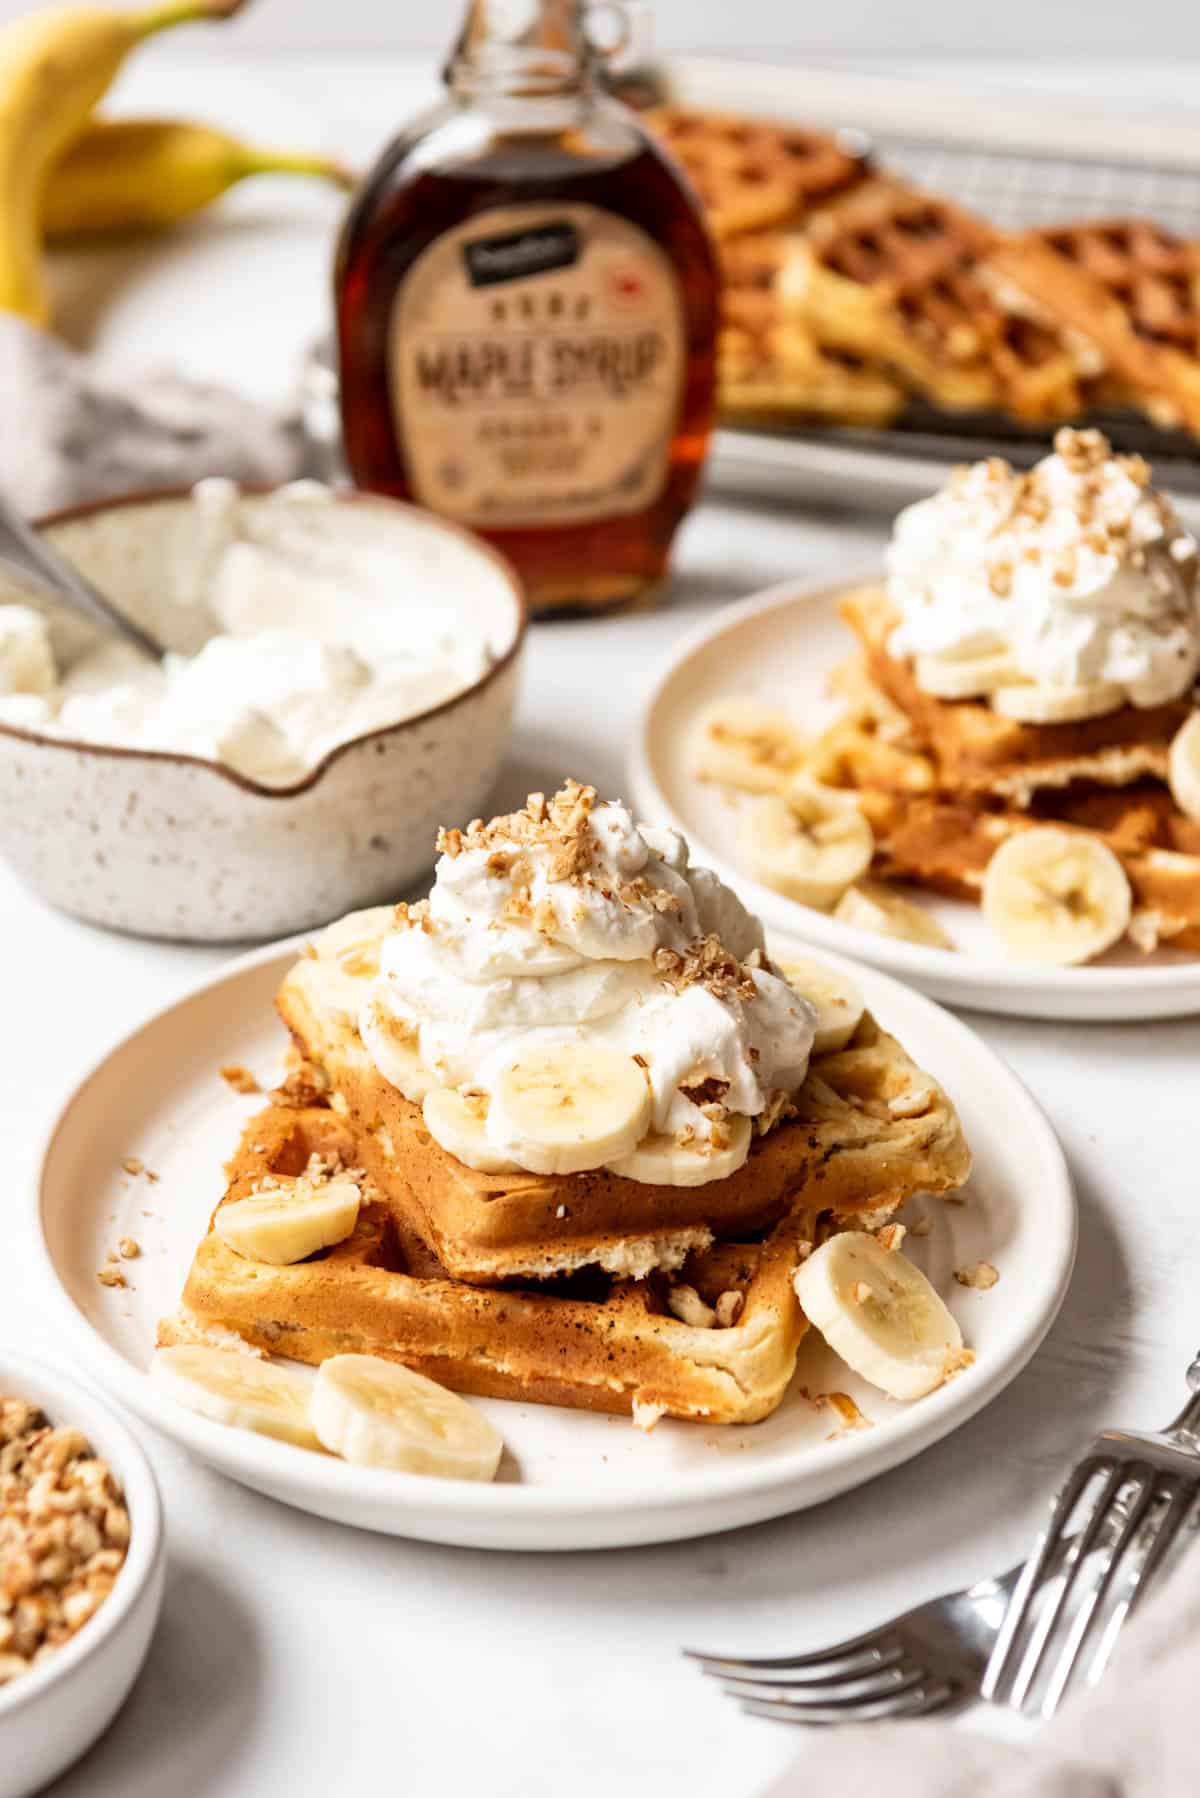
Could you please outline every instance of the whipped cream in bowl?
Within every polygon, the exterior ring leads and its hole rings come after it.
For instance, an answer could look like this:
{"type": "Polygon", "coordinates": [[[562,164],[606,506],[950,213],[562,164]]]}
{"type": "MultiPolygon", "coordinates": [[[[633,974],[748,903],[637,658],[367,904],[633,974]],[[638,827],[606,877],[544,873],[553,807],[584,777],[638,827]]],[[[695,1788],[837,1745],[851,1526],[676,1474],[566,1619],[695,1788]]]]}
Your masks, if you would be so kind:
{"type": "MultiPolygon", "coordinates": [[[[398,909],[396,928],[382,941],[378,972],[358,1018],[360,1033],[381,1074],[417,1102],[425,1099],[431,1084],[460,1092],[476,1109],[480,1138],[501,1164],[547,1172],[534,1131],[526,1157],[505,1094],[527,1065],[562,1069],[563,1105],[572,1105],[572,1071],[598,1053],[616,1068],[633,1063],[646,1089],[633,1143],[613,1153],[604,1112],[581,1102],[572,1172],[603,1165],[629,1177],[698,1185],[727,1175],[746,1159],[754,1135],[781,1118],[807,1074],[818,1014],[768,961],[761,926],[711,870],[692,866],[686,842],[678,833],[637,824],[626,805],[598,800],[593,789],[568,782],[552,799],[534,794],[521,812],[439,835],[437,873],[428,901],[398,909]]],[[[426,1122],[438,1136],[438,1115],[426,1108],[426,1122]]],[[[458,1136],[442,1146],[462,1152],[458,1136]]]]}
{"type": "Polygon", "coordinates": [[[161,668],[0,570],[0,847],[19,873],[52,903],[95,921],[148,934],[218,941],[282,935],[401,890],[425,870],[439,819],[481,804],[507,746],[527,617],[519,582],[505,560],[465,530],[390,499],[304,483],[261,493],[213,480],[186,492],[155,494],[80,508],[40,526],[62,553],[169,647],[161,668]]]}
{"type": "Polygon", "coordinates": [[[1198,548],[1166,498],[1151,487],[1149,469],[1140,458],[1116,455],[1099,432],[1063,429],[1056,435],[1054,451],[1026,474],[995,458],[958,471],[943,490],[899,514],[888,554],[888,595],[899,617],[888,646],[894,655],[913,658],[917,685],[940,698],[987,698],[997,711],[1036,723],[1103,715],[1127,705],[1150,709],[1182,698],[1200,674],[1200,594],[1197,587],[1198,548]]]}

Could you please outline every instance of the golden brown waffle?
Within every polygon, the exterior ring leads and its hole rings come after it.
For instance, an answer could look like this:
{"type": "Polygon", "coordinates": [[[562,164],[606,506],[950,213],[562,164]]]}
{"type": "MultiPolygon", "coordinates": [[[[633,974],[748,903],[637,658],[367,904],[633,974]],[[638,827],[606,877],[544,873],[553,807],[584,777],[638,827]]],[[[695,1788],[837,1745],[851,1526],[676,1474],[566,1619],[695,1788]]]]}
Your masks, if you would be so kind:
{"type": "Polygon", "coordinates": [[[1090,386],[1101,372],[1101,360],[1094,348],[1085,356],[1027,299],[1015,307],[998,294],[989,267],[996,235],[984,222],[947,201],[882,175],[866,182],[812,215],[794,246],[780,284],[785,308],[809,326],[820,344],[885,361],[918,393],[948,410],[1002,409],[1034,422],[1074,418],[1095,400],[1090,386]]]}
{"type": "Polygon", "coordinates": [[[340,961],[345,922],[316,940],[316,955],[302,958],[283,983],[277,1003],[297,1047],[357,1137],[363,1164],[404,1229],[417,1231],[455,1278],[484,1283],[515,1278],[550,1278],[593,1264],[622,1275],[678,1265],[714,1235],[726,1238],[773,1224],[792,1207],[817,1207],[844,1216],[872,1213],[918,1190],[947,1191],[967,1178],[969,1156],[954,1109],[943,1091],[867,1016],[847,1049],[815,1060],[796,1101],[796,1115],[755,1140],[748,1161],[735,1175],[694,1188],[658,1186],[621,1178],[604,1169],[557,1178],[527,1174],[488,1175],[467,1168],[430,1138],[420,1110],[381,1077],[358,1035],[355,1020],[371,979],[369,973],[350,973],[340,961]]]}
{"type": "Polygon", "coordinates": [[[688,173],[702,200],[714,234],[721,238],[802,218],[813,206],[862,180],[868,163],[831,134],[785,123],[666,105],[644,114],[645,121],[688,173]]]}
{"type": "MultiPolygon", "coordinates": [[[[337,1353],[368,1353],[398,1361],[453,1389],[474,1394],[620,1413],[638,1408],[713,1423],[750,1423],[774,1411],[786,1390],[806,1324],[791,1283],[816,1220],[795,1212],[761,1242],[723,1244],[692,1256],[678,1275],[712,1308],[720,1297],[733,1322],[706,1328],[683,1322],[669,1311],[670,1281],[617,1282],[593,1274],[558,1283],[553,1290],[487,1289],[455,1281],[415,1235],[398,1228],[391,1209],[369,1194],[348,1242],[294,1266],[265,1266],[235,1255],[210,1226],[194,1257],[178,1315],[159,1325],[159,1344],[208,1338],[226,1344],[229,1331],[260,1351],[315,1365],[337,1353]]],[[[252,1120],[231,1163],[224,1204],[247,1196],[267,1175],[298,1175],[314,1153],[336,1166],[358,1167],[363,1159],[352,1131],[329,1109],[273,1107],[252,1120]]]]}
{"type": "Polygon", "coordinates": [[[1094,343],[1137,400],[1159,424],[1200,430],[1200,243],[1183,239],[1148,221],[1121,218],[1070,223],[1017,235],[999,244],[994,254],[995,268],[1030,295],[1051,316],[1094,343]]]}
{"type": "Polygon", "coordinates": [[[846,352],[820,349],[811,331],[800,321],[783,317],[776,281],[787,257],[789,240],[773,234],[754,234],[724,245],[721,258],[724,277],[722,324],[718,348],[718,401],[722,416],[768,422],[816,420],[881,427],[891,422],[906,402],[900,384],[880,368],[846,352]]]}
{"type": "Polygon", "coordinates": [[[1074,723],[1031,725],[1004,719],[982,700],[944,701],[923,693],[908,662],[891,656],[886,645],[897,618],[883,587],[867,587],[847,595],[840,604],[841,613],[861,642],[871,678],[912,721],[916,738],[932,759],[939,788],[953,798],[998,798],[1026,808],[1039,791],[1085,782],[1121,787],[1149,775],[1165,781],[1169,743],[1191,709],[1187,698],[1151,708],[1127,706],[1104,716],[1074,723]]]}

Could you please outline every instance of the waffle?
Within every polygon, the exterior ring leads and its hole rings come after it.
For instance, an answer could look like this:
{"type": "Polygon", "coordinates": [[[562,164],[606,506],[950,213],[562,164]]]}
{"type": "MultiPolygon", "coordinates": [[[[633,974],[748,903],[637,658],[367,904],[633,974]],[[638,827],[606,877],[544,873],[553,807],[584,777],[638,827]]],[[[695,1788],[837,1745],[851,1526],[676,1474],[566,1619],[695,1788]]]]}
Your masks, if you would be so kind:
{"type": "Polygon", "coordinates": [[[801,219],[813,206],[862,180],[867,165],[865,159],[830,134],[784,123],[664,105],[645,114],[645,121],[688,174],[704,205],[711,228],[718,239],[801,219]]]}
{"type": "Polygon", "coordinates": [[[773,1224],[791,1208],[819,1207],[840,1216],[871,1215],[919,1189],[943,1193],[965,1180],[970,1157],[947,1095],[867,1016],[848,1048],[815,1060],[796,1100],[796,1115],[756,1138],[745,1166],[734,1175],[693,1188],[659,1186],[621,1178],[604,1169],[558,1178],[528,1174],[487,1175],[465,1167],[430,1138],[420,1110],[381,1077],[358,1036],[355,1020],[371,976],[348,972],[340,960],[346,923],[317,939],[314,956],[302,958],[283,983],[277,1002],[298,1051],[358,1138],[361,1161],[403,1229],[417,1232],[456,1278],[484,1284],[512,1278],[551,1278],[594,1264],[619,1275],[643,1275],[657,1267],[676,1267],[715,1236],[728,1238],[773,1224]]]}
{"type": "Polygon", "coordinates": [[[718,403],[723,416],[767,422],[813,420],[881,427],[892,422],[906,401],[902,387],[881,368],[845,352],[820,348],[812,332],[798,319],[784,317],[779,298],[777,280],[788,256],[790,240],[772,233],[739,238],[723,246],[721,259],[724,278],[721,330],[718,347],[718,403]]]}
{"type": "Polygon", "coordinates": [[[1155,422],[1164,426],[1183,424],[1200,431],[1200,242],[1184,240],[1145,220],[1110,219],[1085,221],[1032,231],[1005,240],[995,251],[996,267],[1064,325],[1092,341],[1155,422]]]}
{"type": "Polygon", "coordinates": [[[1035,726],[1004,719],[982,700],[942,701],[921,691],[908,663],[889,655],[886,643],[897,618],[882,587],[868,587],[845,596],[840,611],[861,642],[871,678],[912,721],[916,737],[933,759],[939,788],[956,799],[998,798],[1026,808],[1039,791],[1079,782],[1123,786],[1148,776],[1165,781],[1170,741],[1191,710],[1188,698],[1151,708],[1124,707],[1105,716],[1073,723],[1035,726]]]}
{"type": "MultiPolygon", "coordinates": [[[[682,1322],[668,1310],[669,1283],[661,1278],[637,1283],[582,1275],[548,1290],[486,1289],[453,1280],[420,1239],[399,1227],[390,1208],[373,1196],[368,1182],[356,1232],[347,1242],[297,1265],[277,1267],[250,1262],[231,1251],[210,1226],[194,1257],[178,1314],[159,1325],[159,1344],[205,1339],[226,1344],[230,1332],[260,1351],[315,1365],[334,1353],[367,1353],[397,1360],[456,1391],[618,1413],[641,1409],[715,1423],[752,1423],[770,1414],[784,1396],[806,1326],[791,1283],[816,1220],[794,1213],[761,1242],[726,1243],[691,1256],[679,1275],[712,1307],[723,1293],[736,1316],[728,1327],[704,1328],[682,1322]]],[[[296,1175],[315,1153],[334,1165],[357,1166],[361,1156],[352,1131],[327,1107],[271,1108],[252,1120],[229,1167],[225,1203],[247,1196],[267,1174],[296,1175]]]]}
{"type": "Polygon", "coordinates": [[[1075,417],[1096,401],[1092,386],[1102,371],[1102,358],[1092,346],[1085,353],[1025,296],[1014,306],[998,293],[989,267],[996,236],[989,226],[957,206],[887,176],[870,179],[812,216],[794,245],[780,283],[786,309],[807,324],[821,345],[885,361],[918,393],[948,411],[1003,409],[1030,421],[1058,421],[1075,417]]]}

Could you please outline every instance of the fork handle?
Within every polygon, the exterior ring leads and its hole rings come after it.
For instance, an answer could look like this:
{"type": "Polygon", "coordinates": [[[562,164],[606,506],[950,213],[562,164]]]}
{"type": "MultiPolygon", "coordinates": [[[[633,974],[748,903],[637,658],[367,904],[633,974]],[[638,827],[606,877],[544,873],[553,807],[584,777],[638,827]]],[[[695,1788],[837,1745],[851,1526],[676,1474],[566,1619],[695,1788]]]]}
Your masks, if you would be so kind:
{"type": "Polygon", "coordinates": [[[1177,1416],[1167,1427],[1163,1434],[1178,1440],[1187,1448],[1200,1450],[1200,1353],[1192,1361],[1187,1372],[1187,1381],[1191,1396],[1177,1416]]]}

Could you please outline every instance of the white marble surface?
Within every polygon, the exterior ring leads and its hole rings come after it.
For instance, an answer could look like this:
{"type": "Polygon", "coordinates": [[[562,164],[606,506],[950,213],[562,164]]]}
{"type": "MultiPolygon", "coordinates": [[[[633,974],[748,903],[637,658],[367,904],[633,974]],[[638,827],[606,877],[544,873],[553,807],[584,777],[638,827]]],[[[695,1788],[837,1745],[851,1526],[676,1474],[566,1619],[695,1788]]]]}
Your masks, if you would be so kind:
{"type": "MultiPolygon", "coordinates": [[[[1059,1026],[978,1018],[977,1027],[1033,1088],[1058,1128],[1078,1181],[1082,1229],[1078,1269],[1061,1317],[1033,1364],[989,1411],[916,1462],[836,1504],[753,1530],[674,1547],[592,1556],[487,1556],[351,1534],[272,1504],[194,1466],[157,1437],[148,1442],[163,1483],[172,1549],[164,1618],[135,1697],[103,1743],[54,1790],[67,1798],[272,1798],[401,1790],[415,1798],[485,1789],[502,1798],[722,1795],[748,1798],[805,1743],[800,1733],[745,1718],[717,1699],[677,1653],[684,1641],[766,1652],[819,1644],[952,1583],[998,1569],[1021,1552],[1061,1463],[1101,1422],[1157,1423],[1174,1410],[1200,1329],[1194,1295],[1199,1025],[1059,1026]]],[[[324,197],[268,188],[238,197],[223,218],[131,256],[76,260],[62,272],[76,334],[125,364],[166,356],[278,394],[321,311],[333,212],[324,197]]],[[[622,740],[654,663],[716,606],[776,579],[861,562],[878,540],[874,526],[706,502],[680,538],[676,578],[660,610],[626,619],[536,629],[515,743],[497,797],[508,801],[571,770],[620,792],[622,740]]],[[[39,1128],[81,1066],[220,955],[106,935],[42,909],[0,869],[3,1030],[0,1034],[0,1163],[16,1242],[39,1128]]],[[[426,76],[377,64],[323,87],[309,71],[290,88],[282,70],[261,112],[279,134],[377,139],[426,76]]],[[[250,67],[205,70],[200,80],[162,63],[132,98],[235,119],[258,84],[250,67]]],[[[9,1240],[0,1263],[0,1335],[49,1358],[61,1351],[41,1295],[9,1240]]]]}

